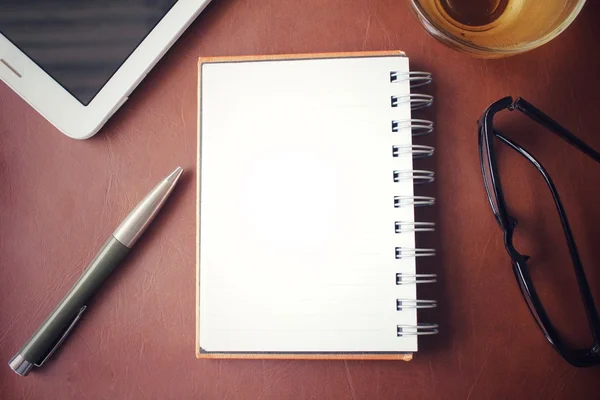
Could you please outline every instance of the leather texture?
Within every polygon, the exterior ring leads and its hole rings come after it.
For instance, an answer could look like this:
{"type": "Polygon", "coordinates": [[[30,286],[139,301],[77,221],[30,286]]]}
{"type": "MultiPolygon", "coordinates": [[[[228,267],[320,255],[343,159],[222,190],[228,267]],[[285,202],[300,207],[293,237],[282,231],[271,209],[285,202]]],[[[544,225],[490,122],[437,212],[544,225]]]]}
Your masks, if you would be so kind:
{"type": "MultiPolygon", "coordinates": [[[[599,149],[598,120],[600,86],[598,48],[600,4],[590,1],[573,25],[554,41],[525,55],[499,60],[477,60],[447,48],[425,34],[403,1],[381,0],[368,1],[214,0],[100,132],[90,140],[76,141],[61,134],[5,85],[0,85],[0,360],[7,362],[65,294],[117,224],[154,185],[179,164],[187,171],[157,220],[89,307],[71,336],[45,366],[23,379],[0,365],[0,399],[356,399],[579,399],[596,398],[600,389],[599,368],[577,369],[564,362],[545,340],[523,301],[483,189],[477,146],[476,120],[490,103],[505,95],[522,96],[599,149]],[[410,56],[412,69],[432,71],[436,83],[425,91],[436,95],[435,107],[428,113],[436,122],[436,134],[419,144],[435,143],[437,155],[427,162],[436,170],[436,184],[420,192],[437,195],[436,209],[418,214],[421,219],[435,218],[439,228],[433,240],[439,255],[423,264],[423,272],[438,272],[439,282],[420,291],[420,298],[437,298],[440,307],[419,319],[440,323],[441,334],[420,341],[420,350],[411,361],[198,360],[195,356],[195,197],[197,60],[201,56],[216,56],[378,50],[403,50],[410,56]]],[[[552,175],[564,201],[590,281],[598,297],[600,277],[598,270],[600,226],[599,189],[600,168],[546,133],[530,131],[506,119],[503,123],[512,136],[540,158],[552,175]]],[[[525,224],[523,243],[550,266],[553,260],[543,256],[562,240],[558,230],[548,227],[542,218],[525,224]]],[[[539,210],[524,164],[515,163],[503,181],[530,212],[539,210]]]]}

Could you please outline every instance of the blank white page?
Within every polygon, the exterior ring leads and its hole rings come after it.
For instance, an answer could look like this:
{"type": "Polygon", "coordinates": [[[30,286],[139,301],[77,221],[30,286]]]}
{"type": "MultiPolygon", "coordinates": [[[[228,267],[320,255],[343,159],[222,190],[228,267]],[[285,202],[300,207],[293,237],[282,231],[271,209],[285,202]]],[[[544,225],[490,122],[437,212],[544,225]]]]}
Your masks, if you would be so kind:
{"type": "Polygon", "coordinates": [[[406,352],[418,350],[416,336],[397,337],[397,325],[416,325],[416,309],[397,311],[396,299],[416,299],[415,285],[396,285],[396,272],[415,274],[415,258],[395,259],[395,246],[415,248],[414,233],[395,234],[394,221],[414,221],[413,207],[394,208],[393,196],[413,196],[413,181],[393,182],[393,170],[412,170],[412,156],[392,157],[392,145],[411,145],[410,129],[392,132],[392,120],[410,120],[410,104],[391,107],[391,95],[409,94],[408,82],[390,83],[390,71],[408,72],[408,58],[399,55],[382,57],[218,62],[202,64],[199,98],[200,169],[199,330],[200,352],[376,352],[406,352]]]}

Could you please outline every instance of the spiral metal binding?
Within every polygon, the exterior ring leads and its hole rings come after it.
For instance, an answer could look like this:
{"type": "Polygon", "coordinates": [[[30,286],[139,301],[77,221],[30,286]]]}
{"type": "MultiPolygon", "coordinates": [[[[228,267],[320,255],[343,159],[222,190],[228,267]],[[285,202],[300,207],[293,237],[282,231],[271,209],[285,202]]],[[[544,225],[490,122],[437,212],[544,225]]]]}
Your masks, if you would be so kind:
{"type": "Polygon", "coordinates": [[[392,132],[398,132],[403,129],[407,129],[410,128],[412,133],[413,137],[425,135],[434,132],[434,125],[433,121],[421,119],[410,119],[408,120],[392,120],[392,132]]]}
{"type": "Polygon", "coordinates": [[[394,196],[394,207],[399,208],[405,206],[431,206],[435,204],[435,198],[427,196],[394,196]]]}
{"type": "Polygon", "coordinates": [[[420,232],[435,231],[435,222],[419,222],[399,221],[395,221],[395,233],[416,232],[420,232]]]}
{"type": "Polygon", "coordinates": [[[432,105],[434,100],[433,96],[425,94],[410,94],[406,95],[396,96],[391,96],[391,107],[397,107],[401,104],[408,102],[410,103],[411,110],[416,110],[428,107],[432,105]]]}
{"type": "Polygon", "coordinates": [[[433,155],[435,150],[433,146],[417,145],[393,145],[392,150],[393,157],[397,158],[402,155],[411,154],[413,158],[419,158],[428,157],[433,155]]]}
{"type": "MultiPolygon", "coordinates": [[[[428,134],[434,132],[434,125],[432,121],[420,119],[408,119],[406,120],[391,120],[391,129],[393,133],[410,129],[413,137],[428,134]]],[[[434,99],[432,95],[412,93],[407,95],[391,96],[391,107],[398,107],[402,104],[409,103],[412,111],[432,106],[434,99]]],[[[422,86],[432,82],[431,73],[418,71],[414,72],[408,72],[390,71],[390,83],[408,82],[411,88],[422,86]]],[[[393,170],[393,182],[399,182],[409,180],[416,184],[430,183],[434,181],[435,175],[433,171],[412,169],[414,170],[393,170]]],[[[412,145],[393,145],[392,150],[392,156],[396,158],[409,156],[413,158],[419,158],[433,156],[435,149],[430,146],[410,144],[412,145]]],[[[397,325],[397,337],[408,336],[432,335],[438,333],[438,324],[419,323],[415,325],[397,325]]],[[[437,274],[396,273],[396,285],[403,285],[433,283],[437,282],[437,274]]],[[[407,232],[423,232],[435,230],[435,223],[431,222],[405,221],[394,221],[395,233],[400,234],[407,232]]],[[[406,206],[431,206],[435,204],[435,198],[426,196],[394,196],[394,207],[398,208],[406,206]]],[[[413,309],[425,309],[437,307],[437,300],[404,299],[396,298],[396,311],[401,311],[413,309]]],[[[395,258],[400,259],[433,256],[437,253],[435,249],[403,247],[395,247],[395,258]]]]}
{"type": "Polygon", "coordinates": [[[419,323],[416,325],[397,325],[397,337],[407,336],[411,336],[432,335],[437,334],[439,326],[438,324],[423,323],[419,323]]]}
{"type": "Polygon", "coordinates": [[[413,88],[421,86],[426,85],[432,82],[432,77],[431,73],[422,71],[401,72],[395,71],[390,71],[390,82],[395,83],[406,81],[408,80],[410,83],[410,87],[413,88]]]}
{"type": "Polygon", "coordinates": [[[416,170],[402,171],[395,170],[393,173],[393,182],[399,182],[405,180],[411,180],[415,184],[430,183],[434,181],[434,172],[426,170],[416,170]]]}
{"type": "Polygon", "coordinates": [[[437,274],[414,274],[396,273],[396,285],[416,284],[433,283],[437,282],[437,274]]]}
{"type": "Polygon", "coordinates": [[[422,257],[435,256],[436,254],[436,249],[415,248],[399,247],[395,247],[395,258],[398,259],[408,258],[415,257],[422,257]]]}
{"type": "Polygon", "coordinates": [[[420,309],[437,308],[437,300],[426,300],[404,299],[396,299],[396,307],[397,311],[402,311],[408,309],[420,309]]]}

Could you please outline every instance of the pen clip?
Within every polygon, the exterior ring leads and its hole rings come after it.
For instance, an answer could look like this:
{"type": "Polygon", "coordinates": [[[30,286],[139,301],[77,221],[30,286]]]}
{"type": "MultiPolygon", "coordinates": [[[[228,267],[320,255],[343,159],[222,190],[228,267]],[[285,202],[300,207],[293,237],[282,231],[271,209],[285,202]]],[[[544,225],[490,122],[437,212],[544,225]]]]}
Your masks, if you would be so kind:
{"type": "Polygon", "coordinates": [[[58,348],[63,342],[79,320],[80,320],[82,313],[86,310],[87,306],[85,304],[78,312],[71,323],[68,327],[64,332],[59,340],[45,357],[39,364],[33,364],[37,367],[41,367],[58,348]]]}

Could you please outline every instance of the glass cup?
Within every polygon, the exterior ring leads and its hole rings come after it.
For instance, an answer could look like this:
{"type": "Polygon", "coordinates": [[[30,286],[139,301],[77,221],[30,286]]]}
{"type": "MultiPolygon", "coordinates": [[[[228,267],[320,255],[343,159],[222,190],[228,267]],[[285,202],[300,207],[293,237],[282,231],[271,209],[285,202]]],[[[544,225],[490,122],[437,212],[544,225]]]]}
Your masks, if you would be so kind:
{"type": "Polygon", "coordinates": [[[427,31],[438,40],[455,49],[481,58],[498,58],[525,52],[538,47],[550,41],[566,29],[577,16],[585,4],[585,0],[408,0],[410,8],[427,31]]]}

